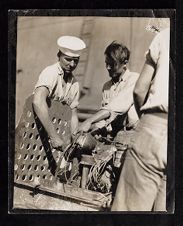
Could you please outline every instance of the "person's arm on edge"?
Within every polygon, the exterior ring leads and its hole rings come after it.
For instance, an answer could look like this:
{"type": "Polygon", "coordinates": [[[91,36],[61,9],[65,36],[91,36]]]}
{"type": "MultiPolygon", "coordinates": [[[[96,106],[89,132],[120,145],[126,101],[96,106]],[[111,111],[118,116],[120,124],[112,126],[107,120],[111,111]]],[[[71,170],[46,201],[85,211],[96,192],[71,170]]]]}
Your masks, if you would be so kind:
{"type": "Polygon", "coordinates": [[[35,112],[43,125],[47,133],[50,138],[51,143],[53,147],[53,148],[57,148],[62,147],[63,143],[62,139],[60,138],[56,132],[53,124],[50,119],[49,115],[48,108],[46,101],[47,96],[48,98],[49,92],[47,88],[42,86],[43,87],[38,87],[35,91],[33,101],[33,105],[35,112]]]}
{"type": "Polygon", "coordinates": [[[143,105],[145,101],[146,97],[147,94],[149,90],[150,84],[152,80],[153,75],[155,71],[153,64],[146,60],[145,64],[144,65],[141,73],[137,81],[133,92],[134,102],[135,107],[138,115],[140,118],[141,112],[140,114],[140,109],[143,105]]]}
{"type": "Polygon", "coordinates": [[[79,128],[78,131],[88,132],[91,127],[92,124],[101,120],[108,118],[110,116],[110,112],[107,110],[101,110],[99,111],[95,114],[83,122],[79,128]]]}

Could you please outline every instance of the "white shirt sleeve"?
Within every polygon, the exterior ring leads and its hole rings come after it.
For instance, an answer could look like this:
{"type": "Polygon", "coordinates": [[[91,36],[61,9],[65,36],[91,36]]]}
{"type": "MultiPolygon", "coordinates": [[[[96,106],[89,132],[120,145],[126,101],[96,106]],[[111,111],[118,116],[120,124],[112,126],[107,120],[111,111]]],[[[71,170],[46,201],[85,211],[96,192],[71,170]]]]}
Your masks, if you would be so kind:
{"type": "Polygon", "coordinates": [[[42,86],[46,87],[49,91],[49,96],[50,96],[56,84],[57,80],[56,73],[53,73],[53,70],[50,69],[50,67],[48,67],[44,69],[41,73],[39,77],[38,81],[35,86],[35,89],[42,86]]]}

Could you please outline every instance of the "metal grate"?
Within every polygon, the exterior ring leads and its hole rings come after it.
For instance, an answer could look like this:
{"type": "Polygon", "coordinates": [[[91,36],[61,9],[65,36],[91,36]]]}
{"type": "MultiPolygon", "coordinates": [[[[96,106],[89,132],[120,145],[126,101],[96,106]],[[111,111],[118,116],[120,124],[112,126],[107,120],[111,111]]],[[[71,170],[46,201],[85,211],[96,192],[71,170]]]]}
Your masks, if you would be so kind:
{"type": "MultiPolygon", "coordinates": [[[[32,102],[33,96],[30,96],[26,101],[20,121],[16,129],[15,146],[14,178],[14,185],[19,188],[30,189],[32,190],[34,195],[39,193],[54,197],[72,202],[78,203],[81,205],[89,206],[95,209],[101,209],[105,202],[106,204],[110,198],[110,194],[105,195],[100,193],[84,189],[67,184],[59,183],[55,183],[55,171],[62,153],[56,150],[51,148],[47,134],[35,113],[32,107],[32,102]]],[[[65,147],[70,143],[70,129],[71,111],[70,106],[64,105],[57,101],[53,101],[48,103],[50,117],[57,132],[65,142],[64,143],[65,147]]],[[[24,197],[20,202],[25,205],[24,197]]],[[[35,199],[31,196],[33,201],[35,199]]],[[[36,209],[38,207],[34,204],[36,209]]]]}
{"type": "MultiPolygon", "coordinates": [[[[50,146],[49,140],[46,132],[41,124],[32,107],[32,102],[33,96],[30,96],[26,101],[22,115],[19,123],[16,129],[15,152],[14,177],[14,182],[21,184],[21,183],[30,185],[34,186],[39,185],[48,186],[52,186],[56,167],[60,157],[61,153],[50,146]]],[[[71,111],[70,107],[61,103],[57,101],[53,101],[48,103],[50,117],[58,134],[60,135],[65,142],[65,146],[69,143],[70,139],[70,127],[71,111]]]]}

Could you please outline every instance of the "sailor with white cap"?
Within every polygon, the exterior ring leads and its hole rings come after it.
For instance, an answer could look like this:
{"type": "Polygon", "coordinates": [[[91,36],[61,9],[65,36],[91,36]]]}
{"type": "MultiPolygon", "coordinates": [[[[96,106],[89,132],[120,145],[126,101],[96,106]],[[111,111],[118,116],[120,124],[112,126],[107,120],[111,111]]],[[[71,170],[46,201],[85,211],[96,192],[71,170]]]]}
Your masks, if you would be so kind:
{"type": "Polygon", "coordinates": [[[58,148],[63,146],[63,142],[56,132],[49,116],[47,102],[46,103],[47,98],[57,100],[70,106],[72,111],[71,124],[71,133],[75,132],[78,125],[77,109],[79,96],[79,84],[71,72],[77,67],[79,60],[80,55],[82,51],[86,46],[84,42],[80,38],[72,36],[61,36],[57,41],[57,43],[59,50],[57,54],[58,58],[58,62],[45,68],[41,73],[39,77],[38,81],[35,86],[33,102],[33,105],[35,112],[39,118],[48,134],[53,148],[58,148]]]}
{"type": "Polygon", "coordinates": [[[68,56],[73,57],[79,57],[81,52],[86,46],[84,42],[80,39],[76,37],[72,36],[60,36],[62,37],[58,38],[57,43],[61,52],[68,56]]]}

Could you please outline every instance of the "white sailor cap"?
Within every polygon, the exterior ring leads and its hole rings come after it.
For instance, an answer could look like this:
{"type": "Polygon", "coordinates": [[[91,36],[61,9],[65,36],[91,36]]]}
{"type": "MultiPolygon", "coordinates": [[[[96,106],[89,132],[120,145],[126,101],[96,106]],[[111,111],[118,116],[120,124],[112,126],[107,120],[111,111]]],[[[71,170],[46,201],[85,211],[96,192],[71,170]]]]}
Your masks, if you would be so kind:
{"type": "Polygon", "coordinates": [[[86,46],[84,42],[79,38],[72,36],[62,36],[58,38],[57,43],[61,52],[68,56],[75,57],[79,57],[81,52],[85,47],[86,49],[86,46]]]}

